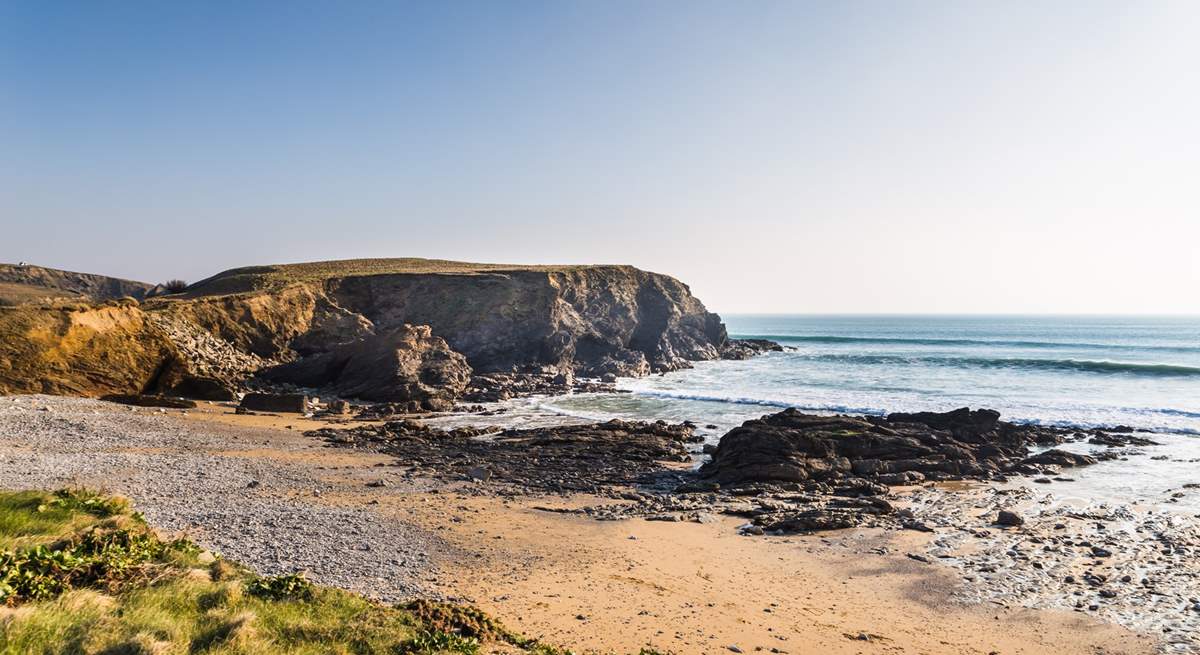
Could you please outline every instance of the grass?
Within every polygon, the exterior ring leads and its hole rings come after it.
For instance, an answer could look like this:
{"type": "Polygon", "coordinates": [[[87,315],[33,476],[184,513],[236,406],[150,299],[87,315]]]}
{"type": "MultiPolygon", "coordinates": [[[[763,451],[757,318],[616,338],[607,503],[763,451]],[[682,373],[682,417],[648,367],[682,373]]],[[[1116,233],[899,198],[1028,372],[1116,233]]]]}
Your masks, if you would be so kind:
{"type": "Polygon", "coordinates": [[[583,265],[524,265],[472,263],[420,258],[374,258],[246,267],[228,270],[196,283],[186,290],[189,297],[243,293],[277,288],[299,282],[319,282],[330,278],[390,274],[471,274],[506,271],[569,271],[592,267],[583,265]]]}
{"type": "MultiPolygon", "coordinates": [[[[572,655],[568,652],[516,634],[491,617],[472,607],[421,600],[398,606],[383,605],[347,592],[314,584],[299,574],[263,578],[239,565],[206,552],[187,540],[167,540],[156,534],[126,500],[81,489],[38,491],[0,492],[0,655],[414,655],[494,653],[527,653],[531,655],[572,655]]],[[[657,651],[643,648],[638,655],[662,655],[657,651]]]]}

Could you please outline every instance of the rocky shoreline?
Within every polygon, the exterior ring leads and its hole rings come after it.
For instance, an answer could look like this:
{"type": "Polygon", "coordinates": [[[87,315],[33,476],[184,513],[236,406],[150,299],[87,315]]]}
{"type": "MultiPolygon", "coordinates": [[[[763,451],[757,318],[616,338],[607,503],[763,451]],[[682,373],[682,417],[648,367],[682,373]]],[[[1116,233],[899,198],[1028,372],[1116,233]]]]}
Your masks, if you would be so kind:
{"type": "Polygon", "coordinates": [[[907,495],[907,507],[933,531],[934,537],[921,557],[926,561],[952,567],[960,573],[964,582],[958,594],[963,601],[1035,608],[1058,608],[1090,614],[1137,631],[1160,636],[1167,652],[1196,652],[1200,647],[1200,523],[1195,516],[1105,503],[1083,505],[1064,503],[1028,485],[1005,488],[983,487],[970,494],[971,503],[937,490],[918,489],[907,495]],[[988,518],[1009,511],[1020,518],[1019,525],[998,526],[988,518]]]}
{"type": "Polygon", "coordinates": [[[33,396],[2,399],[0,422],[9,451],[0,480],[7,487],[49,486],[103,480],[138,499],[157,524],[182,529],[270,574],[308,568],[318,580],[390,600],[431,593],[425,581],[436,578],[435,554],[454,551],[426,529],[380,521],[361,500],[384,494],[440,494],[451,490],[458,497],[527,499],[532,509],[608,522],[627,520],[709,523],[736,516],[743,538],[780,539],[849,528],[912,537],[913,546],[894,546],[915,563],[950,568],[962,579],[955,596],[962,602],[1073,610],[1161,638],[1164,652],[1195,652],[1200,646],[1196,553],[1200,530],[1196,517],[1127,507],[1081,507],[1042,496],[1038,481],[1063,478],[1064,466],[1090,466],[1098,459],[1053,448],[1060,444],[1091,442],[1116,458],[1130,455],[1130,445],[1151,449],[1149,435],[1017,426],[980,410],[877,418],[813,416],[786,410],[729,432],[703,468],[694,466],[703,445],[690,424],[557,421],[535,427],[513,427],[513,417],[494,405],[469,413],[377,420],[343,428],[336,413],[303,419],[325,424],[304,434],[303,468],[251,454],[230,459],[207,453],[245,439],[226,428],[195,427],[181,432],[170,414],[187,409],[126,407],[82,400],[33,396]],[[325,474],[344,448],[378,463],[334,484],[325,474]],[[329,505],[325,498],[359,499],[329,505]],[[167,457],[161,449],[185,449],[167,457]],[[987,447],[994,438],[1007,446],[987,447]]]}
{"type": "Polygon", "coordinates": [[[1103,461],[1150,454],[1131,449],[1155,446],[1154,436],[1117,430],[1051,428],[1004,423],[994,411],[965,409],[947,413],[893,414],[886,417],[815,416],[788,410],[744,424],[724,436],[701,468],[668,464],[696,456],[694,425],[613,421],[601,424],[534,429],[440,429],[410,420],[345,430],[323,429],[308,433],[333,445],[387,454],[415,467],[406,473],[474,482],[468,493],[509,495],[586,492],[604,501],[564,511],[600,521],[640,520],[708,523],[726,515],[743,519],[741,534],[779,536],[854,528],[911,531],[928,536],[926,546],[905,554],[918,562],[953,567],[963,581],[957,597],[965,602],[1034,608],[1060,608],[1090,614],[1143,633],[1161,635],[1165,652],[1193,652],[1200,648],[1200,565],[1200,517],[1123,506],[1059,504],[1037,487],[1066,477],[1068,471],[1103,461]],[[1088,443],[1101,452],[1084,456],[1055,446],[1088,443]],[[970,481],[969,489],[948,489],[944,483],[970,481]]]}

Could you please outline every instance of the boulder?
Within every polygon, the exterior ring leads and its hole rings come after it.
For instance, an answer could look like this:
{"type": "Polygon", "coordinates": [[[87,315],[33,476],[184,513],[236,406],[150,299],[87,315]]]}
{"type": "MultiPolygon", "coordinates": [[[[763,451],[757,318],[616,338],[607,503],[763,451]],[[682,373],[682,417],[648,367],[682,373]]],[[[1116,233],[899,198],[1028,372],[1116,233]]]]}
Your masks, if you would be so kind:
{"type": "Polygon", "coordinates": [[[340,396],[384,402],[418,402],[425,410],[438,411],[452,409],[454,400],[463,393],[471,379],[471,369],[464,357],[450,348],[442,338],[433,336],[428,326],[404,326],[339,346],[330,351],[305,357],[291,363],[269,368],[261,374],[264,379],[310,387],[330,387],[340,396]]]}
{"type": "Polygon", "coordinates": [[[297,413],[308,413],[308,397],[302,394],[247,393],[238,407],[251,411],[297,413]]]}
{"type": "Polygon", "coordinates": [[[181,409],[194,408],[198,405],[193,401],[179,398],[145,394],[109,394],[101,397],[104,401],[136,406],[149,407],[157,407],[181,409]]]}
{"type": "Polygon", "coordinates": [[[764,339],[729,339],[720,347],[720,355],[722,359],[733,360],[745,360],[769,352],[781,352],[785,349],[776,342],[764,339]]]}
{"type": "Polygon", "coordinates": [[[1056,449],[1052,449],[1026,458],[1020,463],[1026,465],[1032,465],[1070,467],[1082,466],[1094,464],[1098,461],[1094,457],[1078,454],[1056,449]]]}
{"type": "Polygon", "coordinates": [[[1023,517],[1016,513],[1008,510],[1000,510],[995,521],[996,524],[1011,527],[1018,527],[1024,525],[1025,521],[1023,517]]]}
{"type": "Polygon", "coordinates": [[[700,470],[701,474],[724,485],[751,482],[817,482],[862,479],[853,488],[865,491],[880,485],[912,484],[927,479],[937,480],[993,477],[1020,463],[1027,456],[1030,433],[1023,427],[1001,422],[996,411],[963,409],[942,413],[893,414],[886,417],[814,416],[791,409],[746,422],[723,436],[709,461],[700,470]]]}
{"type": "Polygon", "coordinates": [[[215,401],[229,401],[236,400],[237,394],[231,382],[213,377],[185,375],[167,389],[170,393],[187,398],[215,401]]]}

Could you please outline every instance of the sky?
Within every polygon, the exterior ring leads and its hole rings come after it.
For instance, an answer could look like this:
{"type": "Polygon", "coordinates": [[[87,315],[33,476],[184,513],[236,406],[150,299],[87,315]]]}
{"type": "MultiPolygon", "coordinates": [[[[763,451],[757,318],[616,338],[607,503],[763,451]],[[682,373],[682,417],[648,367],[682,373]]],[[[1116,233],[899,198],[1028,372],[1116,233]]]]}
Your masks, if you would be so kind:
{"type": "Polygon", "coordinates": [[[676,276],[718,312],[1200,313],[1200,2],[934,2],[727,2],[644,0],[461,2],[93,2],[0,0],[0,259],[151,281],[198,279],[235,266],[361,257],[415,256],[504,263],[625,263],[676,276]]]}

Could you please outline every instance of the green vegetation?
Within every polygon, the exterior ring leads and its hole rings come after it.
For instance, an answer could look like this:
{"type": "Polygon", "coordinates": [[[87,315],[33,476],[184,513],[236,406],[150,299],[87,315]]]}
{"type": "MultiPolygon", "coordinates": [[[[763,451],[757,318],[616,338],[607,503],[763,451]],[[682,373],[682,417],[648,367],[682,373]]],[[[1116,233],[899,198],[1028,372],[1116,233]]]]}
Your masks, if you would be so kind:
{"type": "Polygon", "coordinates": [[[299,574],[262,578],[237,565],[206,552],[186,540],[163,540],[122,500],[78,489],[55,492],[0,492],[0,654],[155,654],[344,654],[348,655],[522,652],[549,655],[569,655],[515,634],[475,608],[423,601],[400,607],[383,606],[351,593],[315,585],[299,574]]]}
{"type": "Polygon", "coordinates": [[[507,271],[528,271],[565,272],[593,267],[581,265],[535,265],[483,264],[419,258],[380,258],[328,261],[294,264],[244,267],[225,271],[196,283],[189,288],[188,293],[190,297],[244,293],[276,288],[299,282],[319,282],[332,278],[392,274],[470,274],[507,271]]]}
{"type": "Polygon", "coordinates": [[[188,284],[186,281],[179,279],[171,279],[162,284],[168,293],[181,293],[187,290],[188,284]]]}

